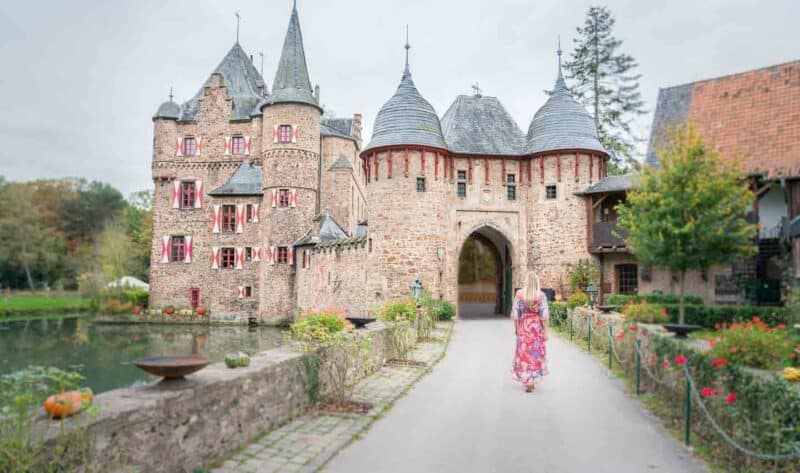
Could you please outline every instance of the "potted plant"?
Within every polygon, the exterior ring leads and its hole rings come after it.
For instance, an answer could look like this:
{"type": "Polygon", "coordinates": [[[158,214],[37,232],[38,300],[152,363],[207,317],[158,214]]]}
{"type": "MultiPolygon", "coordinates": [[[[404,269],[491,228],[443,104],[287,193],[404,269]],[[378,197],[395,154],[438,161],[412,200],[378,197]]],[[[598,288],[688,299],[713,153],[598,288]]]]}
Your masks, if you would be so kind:
{"type": "Polygon", "coordinates": [[[140,305],[134,305],[131,310],[134,315],[141,315],[143,310],[143,307],[140,305]]]}
{"type": "Polygon", "coordinates": [[[205,316],[207,313],[207,307],[203,306],[198,306],[196,309],[196,314],[199,316],[205,316]]]}
{"type": "Polygon", "coordinates": [[[173,315],[175,312],[175,307],[170,305],[165,308],[163,312],[164,312],[165,315],[173,315]]]}

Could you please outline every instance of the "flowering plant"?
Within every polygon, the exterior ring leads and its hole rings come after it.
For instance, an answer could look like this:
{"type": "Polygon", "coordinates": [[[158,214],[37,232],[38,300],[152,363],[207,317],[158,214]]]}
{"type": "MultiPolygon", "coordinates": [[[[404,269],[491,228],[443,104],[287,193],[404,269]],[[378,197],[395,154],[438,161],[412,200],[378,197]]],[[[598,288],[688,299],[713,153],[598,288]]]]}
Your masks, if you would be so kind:
{"type": "Polygon", "coordinates": [[[631,301],[622,309],[622,313],[626,320],[628,321],[659,324],[668,322],[670,318],[664,307],[644,301],[631,301]]]}
{"type": "Polygon", "coordinates": [[[723,323],[716,335],[708,339],[714,356],[728,360],[732,363],[765,369],[778,369],[784,361],[789,359],[792,351],[792,344],[783,328],[771,328],[758,317],[754,317],[751,321],[743,322],[735,322],[729,325],[723,323]]]}

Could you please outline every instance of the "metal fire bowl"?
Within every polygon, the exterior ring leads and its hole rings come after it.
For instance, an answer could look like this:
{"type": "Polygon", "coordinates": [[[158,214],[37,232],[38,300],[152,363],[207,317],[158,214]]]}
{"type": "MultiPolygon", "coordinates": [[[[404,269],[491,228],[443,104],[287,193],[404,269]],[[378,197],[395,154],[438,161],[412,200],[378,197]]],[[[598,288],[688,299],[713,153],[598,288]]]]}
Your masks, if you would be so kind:
{"type": "Polygon", "coordinates": [[[357,329],[362,328],[368,324],[375,321],[375,318],[363,317],[347,317],[346,319],[352,323],[357,329]]]}
{"type": "Polygon", "coordinates": [[[159,357],[140,359],[133,362],[135,366],[144,371],[153,375],[164,377],[166,379],[179,379],[185,376],[196,372],[204,368],[210,363],[207,359],[197,356],[183,356],[179,357],[159,357]]]}

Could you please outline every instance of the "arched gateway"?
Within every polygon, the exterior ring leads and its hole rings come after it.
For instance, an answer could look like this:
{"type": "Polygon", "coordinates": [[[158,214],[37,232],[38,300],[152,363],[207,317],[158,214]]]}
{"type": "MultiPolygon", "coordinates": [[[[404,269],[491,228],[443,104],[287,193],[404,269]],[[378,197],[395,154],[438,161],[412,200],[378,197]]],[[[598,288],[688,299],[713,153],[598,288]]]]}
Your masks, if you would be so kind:
{"type": "Polygon", "coordinates": [[[458,267],[458,309],[461,317],[483,317],[497,315],[505,315],[509,313],[513,290],[512,265],[512,248],[506,237],[493,227],[485,226],[471,233],[464,241],[459,252],[458,267]]]}

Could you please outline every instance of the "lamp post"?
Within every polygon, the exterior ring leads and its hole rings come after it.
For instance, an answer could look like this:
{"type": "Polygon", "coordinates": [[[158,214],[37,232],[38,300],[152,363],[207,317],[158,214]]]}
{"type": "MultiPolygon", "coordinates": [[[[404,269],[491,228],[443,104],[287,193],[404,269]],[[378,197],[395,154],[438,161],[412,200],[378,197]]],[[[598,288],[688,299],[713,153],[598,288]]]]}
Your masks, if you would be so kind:
{"type": "Polygon", "coordinates": [[[590,304],[590,308],[593,310],[599,290],[594,284],[593,282],[590,282],[585,291],[588,295],[590,304]]]}
{"type": "Polygon", "coordinates": [[[412,295],[416,301],[419,301],[420,296],[423,289],[423,287],[419,279],[417,277],[410,287],[412,294],[412,295]]]}

